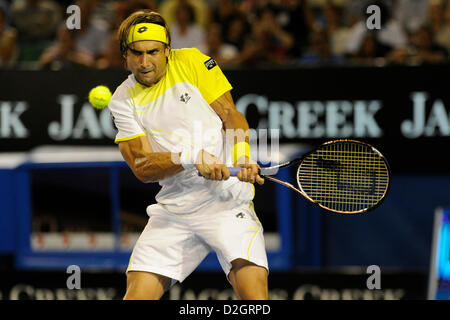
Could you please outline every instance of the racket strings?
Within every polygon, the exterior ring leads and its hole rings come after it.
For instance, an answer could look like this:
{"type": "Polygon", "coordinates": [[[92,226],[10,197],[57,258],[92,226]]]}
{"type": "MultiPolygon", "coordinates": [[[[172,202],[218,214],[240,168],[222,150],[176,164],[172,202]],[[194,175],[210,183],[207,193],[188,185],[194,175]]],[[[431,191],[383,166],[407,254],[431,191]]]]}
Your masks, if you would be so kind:
{"type": "Polygon", "coordinates": [[[389,171],[383,158],[369,146],[352,142],[343,142],[323,146],[305,158],[298,170],[298,183],[301,190],[305,193],[315,202],[329,209],[339,212],[358,212],[376,205],[384,196],[389,184],[389,171]]]}

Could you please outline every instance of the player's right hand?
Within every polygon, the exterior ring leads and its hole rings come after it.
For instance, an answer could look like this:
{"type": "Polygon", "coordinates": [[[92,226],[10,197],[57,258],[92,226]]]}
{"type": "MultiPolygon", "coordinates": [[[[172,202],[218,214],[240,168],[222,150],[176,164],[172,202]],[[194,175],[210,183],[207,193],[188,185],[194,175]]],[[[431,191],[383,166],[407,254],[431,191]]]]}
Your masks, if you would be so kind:
{"type": "Polygon", "coordinates": [[[248,157],[247,156],[243,156],[234,164],[236,167],[240,167],[242,168],[236,175],[239,180],[244,182],[248,182],[253,184],[256,182],[261,185],[264,184],[264,179],[258,174],[260,167],[257,163],[248,157]]]}
{"type": "Polygon", "coordinates": [[[213,155],[209,153],[202,149],[197,156],[196,167],[200,174],[207,179],[214,180],[226,180],[230,177],[230,173],[226,165],[219,159],[213,155]]]}

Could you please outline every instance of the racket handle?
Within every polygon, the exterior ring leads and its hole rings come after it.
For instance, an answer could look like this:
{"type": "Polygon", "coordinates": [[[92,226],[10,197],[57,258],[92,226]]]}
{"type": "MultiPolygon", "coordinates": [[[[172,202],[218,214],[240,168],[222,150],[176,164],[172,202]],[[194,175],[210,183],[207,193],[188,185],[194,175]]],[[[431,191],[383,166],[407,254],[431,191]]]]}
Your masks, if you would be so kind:
{"type": "Polygon", "coordinates": [[[237,173],[243,168],[237,167],[228,167],[230,174],[230,176],[237,176],[237,173]]]}
{"type": "MultiPolygon", "coordinates": [[[[230,174],[230,176],[237,176],[237,173],[243,168],[237,167],[228,167],[230,174]]],[[[199,173],[198,171],[198,175],[201,176],[203,176],[199,173]]]]}

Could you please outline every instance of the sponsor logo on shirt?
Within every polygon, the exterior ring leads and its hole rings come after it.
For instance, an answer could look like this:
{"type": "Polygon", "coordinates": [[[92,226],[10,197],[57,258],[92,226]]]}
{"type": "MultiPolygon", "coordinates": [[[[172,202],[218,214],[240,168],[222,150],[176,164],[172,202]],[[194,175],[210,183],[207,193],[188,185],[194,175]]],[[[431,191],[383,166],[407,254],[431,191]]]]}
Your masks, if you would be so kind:
{"type": "Polygon", "coordinates": [[[191,98],[188,93],[183,93],[180,97],[180,101],[184,102],[186,105],[187,103],[190,99],[191,98]]]}
{"type": "Polygon", "coordinates": [[[217,65],[214,59],[212,58],[211,58],[205,62],[204,63],[207,69],[209,70],[216,66],[217,65]]]}

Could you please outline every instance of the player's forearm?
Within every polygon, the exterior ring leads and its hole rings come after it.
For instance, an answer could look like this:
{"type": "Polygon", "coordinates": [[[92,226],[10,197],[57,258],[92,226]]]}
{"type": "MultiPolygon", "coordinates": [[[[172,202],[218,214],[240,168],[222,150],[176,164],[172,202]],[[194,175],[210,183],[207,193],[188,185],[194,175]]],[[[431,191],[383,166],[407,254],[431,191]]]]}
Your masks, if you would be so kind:
{"type": "Polygon", "coordinates": [[[226,134],[228,143],[233,146],[231,152],[232,160],[234,165],[249,163],[250,159],[249,134],[249,127],[248,123],[243,114],[236,110],[230,115],[229,120],[225,125],[226,129],[226,134]]]}
{"type": "Polygon", "coordinates": [[[228,143],[233,146],[231,155],[234,164],[242,162],[247,163],[250,157],[249,143],[250,137],[249,125],[244,115],[236,109],[230,92],[227,92],[211,103],[211,106],[221,119],[225,130],[226,130],[226,138],[228,143]]]}
{"type": "Polygon", "coordinates": [[[244,141],[248,143],[249,141],[249,126],[247,121],[244,115],[237,110],[232,110],[229,114],[227,118],[224,122],[224,126],[227,134],[227,139],[233,144],[244,141]]]}
{"type": "Polygon", "coordinates": [[[135,174],[141,181],[146,183],[151,182],[156,182],[170,177],[175,175],[183,170],[183,168],[180,163],[179,158],[180,155],[177,153],[163,152],[154,152],[135,158],[133,166],[133,171],[135,174]]]}
{"type": "Polygon", "coordinates": [[[224,127],[227,133],[227,138],[230,142],[234,144],[238,142],[244,141],[249,142],[249,126],[247,121],[244,115],[236,109],[230,92],[226,92],[212,103],[211,102],[211,106],[221,119],[224,127]]]}
{"type": "Polygon", "coordinates": [[[141,137],[120,142],[119,145],[119,149],[123,157],[137,178],[143,182],[156,182],[170,177],[177,174],[183,170],[178,153],[162,152],[153,152],[146,136],[139,136],[141,137]]]}

